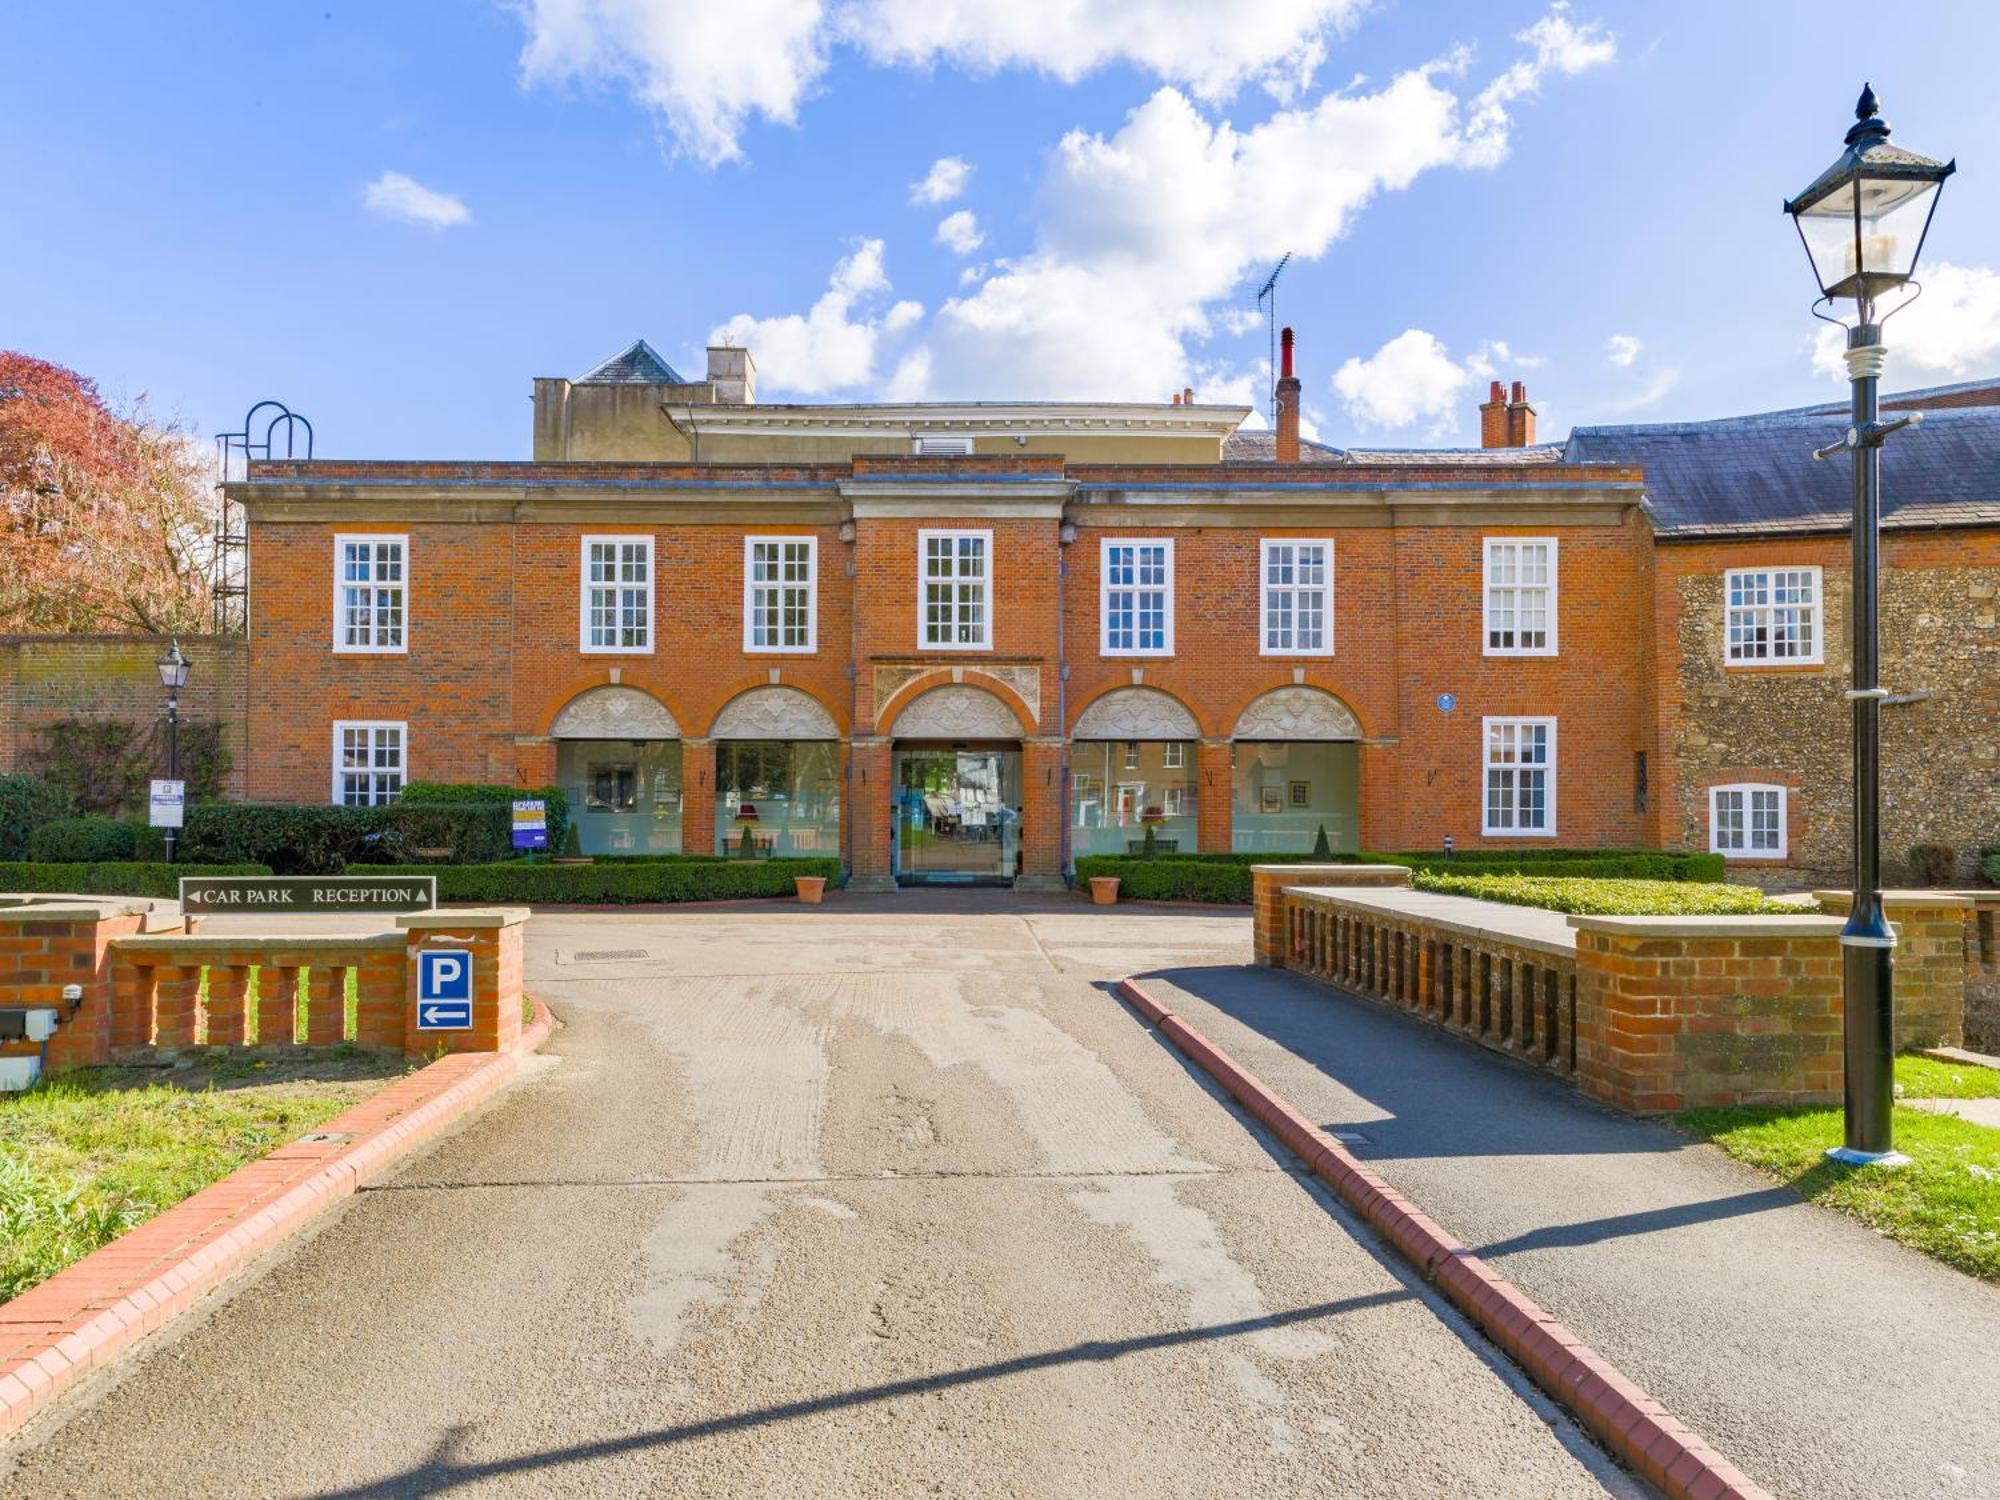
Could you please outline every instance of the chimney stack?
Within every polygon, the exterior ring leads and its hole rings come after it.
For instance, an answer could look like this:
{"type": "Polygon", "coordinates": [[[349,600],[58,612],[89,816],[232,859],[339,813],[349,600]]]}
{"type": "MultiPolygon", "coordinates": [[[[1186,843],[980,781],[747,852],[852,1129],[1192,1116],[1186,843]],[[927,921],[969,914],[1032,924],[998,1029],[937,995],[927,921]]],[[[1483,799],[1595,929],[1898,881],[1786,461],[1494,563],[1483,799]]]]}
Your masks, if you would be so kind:
{"type": "Polygon", "coordinates": [[[1195,393],[1193,387],[1183,387],[1182,400],[1182,404],[1192,406],[1195,402],[1195,393]]]}
{"type": "Polygon", "coordinates": [[[1536,433],[1536,411],[1528,401],[1524,381],[1515,381],[1512,385],[1507,415],[1507,446],[1518,448],[1534,445],[1536,433]]]}
{"type": "Polygon", "coordinates": [[[1281,334],[1281,369],[1276,388],[1275,417],[1275,458],[1279,464],[1297,464],[1300,460],[1300,436],[1299,431],[1301,383],[1294,373],[1294,331],[1286,326],[1281,334]]]}
{"type": "Polygon", "coordinates": [[[748,349],[728,346],[712,346],[707,349],[707,379],[713,388],[713,400],[719,405],[747,405],[756,403],[756,373],[754,361],[748,349]]]}
{"type": "Polygon", "coordinates": [[[1480,405],[1481,433],[1481,447],[1486,450],[1510,446],[1510,432],[1509,411],[1502,382],[1496,379],[1490,382],[1489,399],[1480,405]]]}

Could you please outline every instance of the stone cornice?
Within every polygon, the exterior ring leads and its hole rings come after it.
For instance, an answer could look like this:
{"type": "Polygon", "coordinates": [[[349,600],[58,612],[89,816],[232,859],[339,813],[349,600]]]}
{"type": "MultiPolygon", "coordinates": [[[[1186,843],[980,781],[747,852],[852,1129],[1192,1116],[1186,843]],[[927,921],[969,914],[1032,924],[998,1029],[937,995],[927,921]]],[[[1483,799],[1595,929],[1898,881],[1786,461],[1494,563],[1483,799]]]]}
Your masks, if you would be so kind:
{"type": "Polygon", "coordinates": [[[692,406],[668,403],[682,420],[691,421],[704,434],[862,438],[890,435],[966,435],[1025,436],[1073,434],[1101,437],[1154,437],[1179,435],[1223,440],[1251,414],[1248,407],[1111,403],[968,403],[949,405],[692,406]]]}

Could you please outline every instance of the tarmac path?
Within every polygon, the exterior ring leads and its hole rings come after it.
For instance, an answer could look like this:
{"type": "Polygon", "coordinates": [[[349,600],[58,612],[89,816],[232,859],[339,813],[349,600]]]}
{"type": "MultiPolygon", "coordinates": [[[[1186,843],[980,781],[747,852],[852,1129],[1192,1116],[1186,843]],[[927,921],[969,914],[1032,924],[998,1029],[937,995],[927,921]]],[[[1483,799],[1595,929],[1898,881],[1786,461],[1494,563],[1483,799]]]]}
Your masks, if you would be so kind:
{"type": "Polygon", "coordinates": [[[1129,916],[1045,903],[898,900],[685,914],[537,915],[530,927],[529,982],[565,1023],[530,1076],[450,1139],[362,1194],[209,1311],[55,1413],[8,1451],[0,1489],[16,1497],[567,1495],[778,1496],[1570,1496],[1642,1492],[1095,981],[1151,968],[1243,963],[1248,922],[1181,911],[1129,916]]]}

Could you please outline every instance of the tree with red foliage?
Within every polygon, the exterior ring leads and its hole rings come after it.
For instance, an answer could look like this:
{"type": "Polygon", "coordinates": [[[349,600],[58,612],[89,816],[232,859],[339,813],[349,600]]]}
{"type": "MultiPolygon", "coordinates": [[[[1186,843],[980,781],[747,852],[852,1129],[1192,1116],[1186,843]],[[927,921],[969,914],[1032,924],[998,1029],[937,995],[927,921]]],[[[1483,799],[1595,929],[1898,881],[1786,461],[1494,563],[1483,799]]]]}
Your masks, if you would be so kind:
{"type": "Polygon", "coordinates": [[[211,605],[209,572],[216,504],[212,465],[196,440],[179,424],[154,421],[143,397],[122,414],[105,402],[94,382],[66,368],[16,352],[0,351],[0,631],[25,633],[192,632],[208,628],[211,605]]]}

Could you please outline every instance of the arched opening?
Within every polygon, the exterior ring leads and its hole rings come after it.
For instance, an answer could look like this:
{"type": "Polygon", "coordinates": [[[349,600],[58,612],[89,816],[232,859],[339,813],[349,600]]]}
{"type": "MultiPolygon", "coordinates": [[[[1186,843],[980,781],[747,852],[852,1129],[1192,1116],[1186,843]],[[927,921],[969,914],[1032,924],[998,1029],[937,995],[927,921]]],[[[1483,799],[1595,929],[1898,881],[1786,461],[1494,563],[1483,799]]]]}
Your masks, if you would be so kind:
{"type": "Polygon", "coordinates": [[[1240,714],[1232,734],[1232,848],[1243,853],[1311,853],[1323,830],[1331,853],[1353,853],[1359,850],[1359,721],[1351,709],[1332,693],[1301,684],[1272,689],[1251,702],[1240,714]]]}
{"type": "Polygon", "coordinates": [[[797,688],[774,685],[754,688],[730,700],[719,713],[711,730],[716,762],[714,807],[716,849],[725,853],[748,852],[763,856],[838,855],[840,848],[841,789],[840,732],[833,715],[818,700],[797,688]]]}
{"type": "Polygon", "coordinates": [[[557,781],[569,800],[571,822],[585,854],[678,853],[683,849],[682,731],[672,712],[649,694],[629,686],[609,685],[592,688],[576,696],[557,714],[549,732],[557,746],[557,781]]]}
{"type": "Polygon", "coordinates": [[[1011,881],[1019,874],[1023,809],[1021,721],[1005,701],[979,687],[952,682],[915,695],[896,715],[891,727],[893,785],[897,799],[891,846],[891,871],[901,883],[998,883],[1011,881]]]}
{"type": "Polygon", "coordinates": [[[1072,736],[1069,808],[1069,839],[1072,855],[1193,852],[1198,846],[1198,724],[1189,708],[1157,687],[1132,686],[1114,689],[1091,701],[1079,716],[1072,736]]]}

